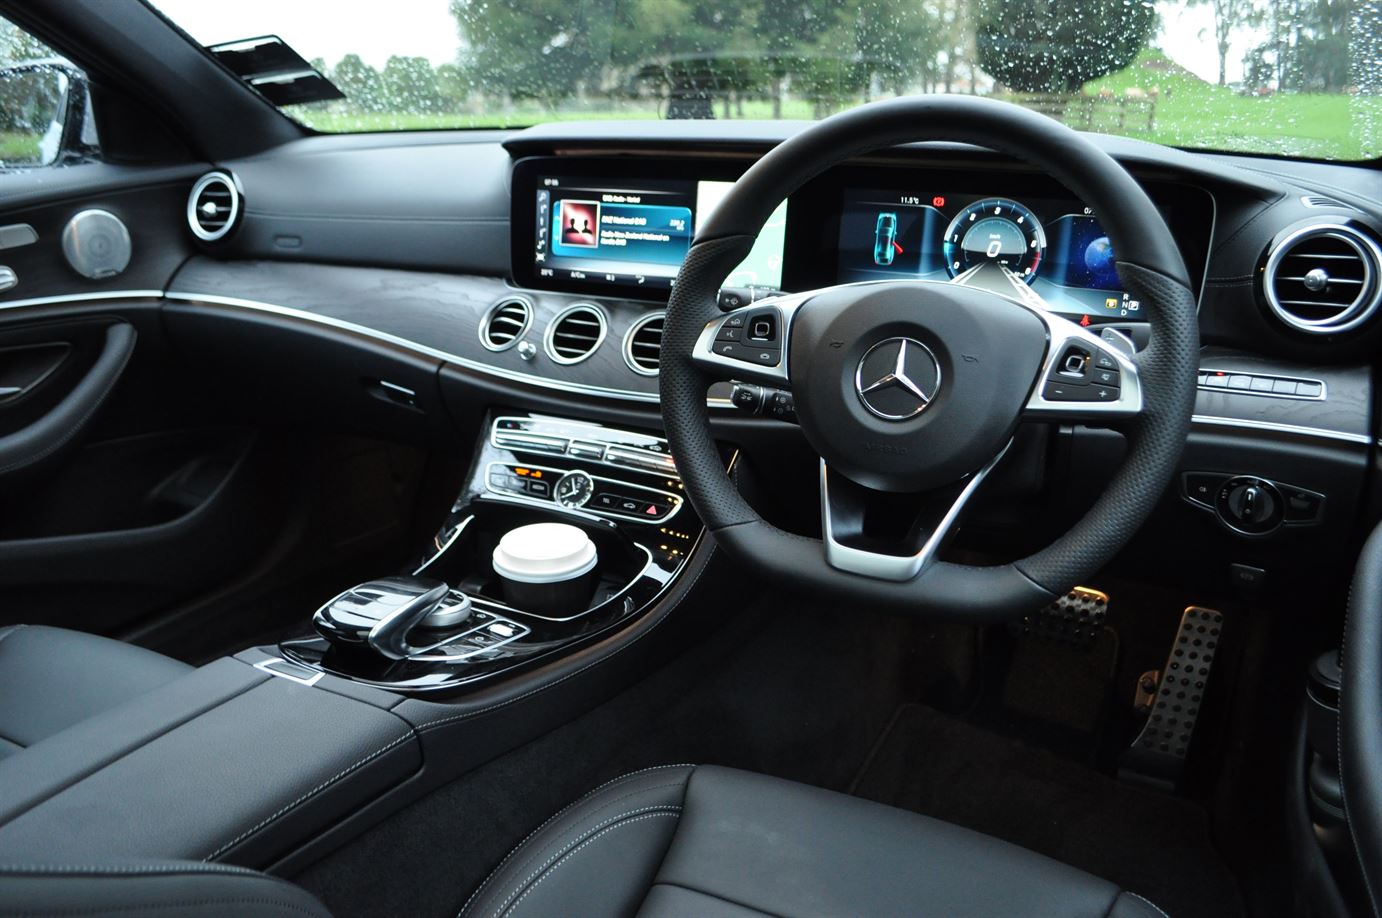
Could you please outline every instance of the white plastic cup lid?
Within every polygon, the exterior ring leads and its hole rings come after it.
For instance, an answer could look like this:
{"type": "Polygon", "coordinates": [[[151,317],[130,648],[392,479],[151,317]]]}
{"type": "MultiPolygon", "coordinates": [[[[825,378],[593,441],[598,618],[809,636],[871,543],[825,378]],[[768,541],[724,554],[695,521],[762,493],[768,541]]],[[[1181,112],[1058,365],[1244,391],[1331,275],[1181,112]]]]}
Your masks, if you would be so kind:
{"type": "Polygon", "coordinates": [[[590,571],[597,563],[597,548],[583,530],[571,525],[559,523],[537,523],[516,528],[505,534],[493,552],[492,561],[496,573],[509,580],[525,583],[551,583],[573,579],[590,571]]]}

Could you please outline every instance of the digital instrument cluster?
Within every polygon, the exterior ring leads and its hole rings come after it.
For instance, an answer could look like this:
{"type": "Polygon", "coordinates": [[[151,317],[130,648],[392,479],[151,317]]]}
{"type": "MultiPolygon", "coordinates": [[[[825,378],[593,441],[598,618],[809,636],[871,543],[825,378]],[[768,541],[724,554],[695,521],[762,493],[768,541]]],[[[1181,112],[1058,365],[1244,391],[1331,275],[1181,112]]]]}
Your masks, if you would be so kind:
{"type": "Polygon", "coordinates": [[[1023,286],[1038,294],[1052,310],[1077,317],[1084,323],[1145,321],[1140,302],[1120,289],[1112,243],[1089,208],[1054,199],[1030,199],[1024,202],[1001,196],[984,197],[948,192],[924,195],[885,189],[845,188],[839,226],[839,282],[908,279],[945,280],[982,287],[1010,295],[1021,295],[1023,286]]]}

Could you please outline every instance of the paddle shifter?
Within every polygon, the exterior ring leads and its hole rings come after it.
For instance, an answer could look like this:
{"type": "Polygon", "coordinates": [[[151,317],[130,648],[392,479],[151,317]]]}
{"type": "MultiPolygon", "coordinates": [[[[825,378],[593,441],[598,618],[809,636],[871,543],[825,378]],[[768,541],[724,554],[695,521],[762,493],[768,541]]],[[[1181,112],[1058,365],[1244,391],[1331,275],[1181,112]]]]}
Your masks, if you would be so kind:
{"type": "Polygon", "coordinates": [[[370,581],[345,591],[321,607],[314,616],[314,625],[321,635],[337,647],[370,650],[392,660],[403,660],[416,651],[408,642],[409,634],[417,627],[443,629],[455,628],[471,618],[472,606],[468,596],[450,593],[448,585],[440,581],[408,576],[399,576],[370,581]]]}

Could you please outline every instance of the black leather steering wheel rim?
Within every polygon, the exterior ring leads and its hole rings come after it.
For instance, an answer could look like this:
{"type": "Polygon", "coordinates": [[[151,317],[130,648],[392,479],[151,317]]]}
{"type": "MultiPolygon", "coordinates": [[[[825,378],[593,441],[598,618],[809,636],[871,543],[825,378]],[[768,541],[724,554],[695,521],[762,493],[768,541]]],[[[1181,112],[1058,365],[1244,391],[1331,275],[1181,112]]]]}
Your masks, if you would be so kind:
{"type": "Polygon", "coordinates": [[[1188,432],[1193,407],[1199,346],[1195,298],[1182,257],[1166,224],[1144,191],[1125,170],[1087,138],[1048,118],[1007,103],[972,97],[920,96],[869,104],[829,118],[776,147],[749,169],[699,232],[672,289],[665,320],[660,392],[665,427],[691,502],[716,539],[732,556],[807,589],[946,619],[1000,620],[1041,606],[1104,566],[1146,521],[1175,469],[1188,432]],[[1135,359],[1145,390],[1143,410],[1127,428],[1128,451],[1123,464],[1089,513],[1047,548],[1013,563],[982,568],[936,561],[914,579],[901,582],[873,579],[826,566],[818,542],[771,527],[744,501],[730,481],[710,429],[705,393],[712,380],[691,359],[703,326],[718,314],[717,291],[724,278],[746,255],[774,207],[813,176],[846,159],[881,148],[920,141],[954,141],[989,148],[1042,168],[1095,210],[1119,257],[1117,271],[1126,291],[1143,301],[1150,316],[1151,342],[1135,359]]]}

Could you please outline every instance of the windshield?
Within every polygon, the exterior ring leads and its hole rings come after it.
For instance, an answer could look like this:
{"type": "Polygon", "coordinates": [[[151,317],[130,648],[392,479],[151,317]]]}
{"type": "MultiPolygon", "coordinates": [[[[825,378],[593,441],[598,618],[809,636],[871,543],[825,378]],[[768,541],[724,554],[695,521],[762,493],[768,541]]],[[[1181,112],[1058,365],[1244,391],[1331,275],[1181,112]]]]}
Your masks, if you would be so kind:
{"type": "Polygon", "coordinates": [[[210,45],[270,34],[279,36],[343,92],[345,98],[283,106],[286,113],[313,129],[333,132],[525,126],[545,121],[583,119],[815,119],[875,99],[920,92],[979,94],[1017,102],[1084,130],[1114,133],[1184,147],[1332,159],[1372,159],[1382,145],[1382,15],[1377,4],[1351,0],[923,0],[393,0],[385,6],[363,0],[152,1],[199,42],[210,45]]]}

